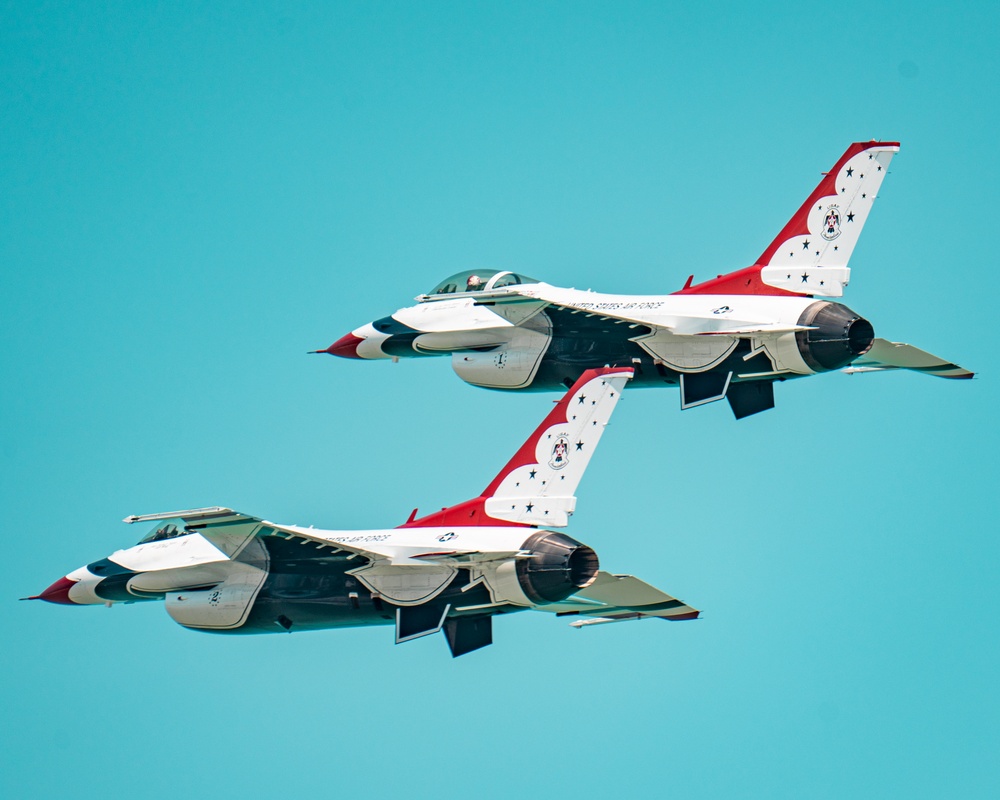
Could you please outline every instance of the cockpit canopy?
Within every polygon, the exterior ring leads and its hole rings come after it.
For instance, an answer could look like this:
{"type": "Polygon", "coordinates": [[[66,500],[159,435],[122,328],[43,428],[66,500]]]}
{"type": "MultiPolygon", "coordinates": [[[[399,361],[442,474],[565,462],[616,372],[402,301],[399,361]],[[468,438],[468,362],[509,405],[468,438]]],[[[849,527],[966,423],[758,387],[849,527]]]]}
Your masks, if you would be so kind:
{"type": "Polygon", "coordinates": [[[186,530],[184,520],[179,518],[160,521],[155,528],[140,540],[139,544],[166,540],[189,534],[191,532],[186,530]]]}
{"type": "Polygon", "coordinates": [[[435,286],[426,296],[461,294],[475,292],[488,291],[514,285],[540,283],[537,279],[509,271],[486,270],[468,270],[454,274],[435,286]]]}

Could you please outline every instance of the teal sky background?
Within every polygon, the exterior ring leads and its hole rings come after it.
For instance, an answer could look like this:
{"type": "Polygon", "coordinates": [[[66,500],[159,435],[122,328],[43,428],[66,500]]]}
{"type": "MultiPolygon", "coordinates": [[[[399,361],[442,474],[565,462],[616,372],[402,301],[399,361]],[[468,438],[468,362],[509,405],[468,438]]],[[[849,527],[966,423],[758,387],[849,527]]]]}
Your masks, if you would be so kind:
{"type": "Polygon", "coordinates": [[[5,797],[459,797],[993,797],[1000,778],[997,475],[996,261],[1000,5],[881,3],[5,3],[0,4],[0,495],[4,516],[0,793],[5,797]],[[473,267],[511,268],[565,287],[660,294],[752,263],[850,142],[874,137],[902,142],[855,255],[846,304],[871,319],[878,335],[916,345],[981,373],[969,383],[909,374],[827,375],[777,386],[777,409],[737,423],[724,403],[681,413],[676,390],[627,391],[585,479],[569,534],[595,547],[605,569],[633,573],[703,610],[702,621],[668,625],[653,621],[574,630],[550,615],[527,613],[496,621],[494,646],[453,661],[439,635],[394,647],[391,628],[233,638],[184,631],[156,604],[79,608],[18,602],[73,569],[134,543],[143,532],[119,522],[125,515],[220,504],[279,521],[331,528],[385,527],[477,494],[549,409],[555,394],[501,394],[465,386],[444,359],[369,364],[307,354],[371,319],[391,313],[450,273],[473,267]]]}

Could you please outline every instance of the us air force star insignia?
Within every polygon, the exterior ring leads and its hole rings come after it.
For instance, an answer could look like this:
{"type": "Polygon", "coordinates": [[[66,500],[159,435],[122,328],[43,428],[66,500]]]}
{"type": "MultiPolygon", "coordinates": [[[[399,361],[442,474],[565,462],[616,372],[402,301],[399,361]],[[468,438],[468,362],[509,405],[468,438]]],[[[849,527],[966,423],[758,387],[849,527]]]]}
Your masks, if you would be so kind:
{"type": "Polygon", "coordinates": [[[827,210],[822,227],[821,235],[825,240],[830,241],[837,238],[840,234],[841,216],[838,206],[830,205],[827,210]]]}
{"type": "Polygon", "coordinates": [[[453,540],[458,535],[453,532],[450,532],[437,537],[437,541],[444,543],[453,540]]]}
{"type": "Polygon", "coordinates": [[[554,469],[563,469],[568,463],[568,439],[564,436],[559,436],[553,445],[551,456],[548,462],[549,466],[554,469]]]}

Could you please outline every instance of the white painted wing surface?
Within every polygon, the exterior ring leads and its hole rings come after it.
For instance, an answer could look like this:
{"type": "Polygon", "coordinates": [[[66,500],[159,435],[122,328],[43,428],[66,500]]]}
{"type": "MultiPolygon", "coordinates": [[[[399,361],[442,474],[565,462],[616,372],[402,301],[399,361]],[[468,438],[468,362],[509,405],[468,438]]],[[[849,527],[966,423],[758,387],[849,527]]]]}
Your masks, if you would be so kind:
{"type": "MultiPolygon", "coordinates": [[[[524,287],[492,302],[499,314],[503,304],[536,300],[544,304],[571,313],[613,321],[632,329],[647,327],[652,329],[651,335],[639,330],[636,334],[639,343],[660,332],[679,337],[694,336],[728,336],[734,338],[748,338],[777,337],[786,333],[808,330],[812,327],[767,319],[774,313],[758,303],[751,304],[746,298],[741,298],[741,311],[734,316],[728,306],[712,309],[712,303],[706,304],[701,298],[668,296],[620,296],[558,288],[543,283],[524,287]]],[[[534,314],[542,307],[531,306],[534,314]]]]}
{"type": "Polygon", "coordinates": [[[147,515],[133,515],[122,520],[130,525],[138,522],[165,520],[182,520],[185,531],[199,533],[224,553],[231,558],[243,547],[248,539],[257,536],[281,536],[288,539],[298,538],[304,543],[311,542],[317,547],[335,548],[372,560],[384,558],[384,555],[353,543],[334,542],[322,537],[320,531],[310,534],[311,529],[276,524],[255,516],[249,515],[223,507],[204,508],[156,513],[147,515]]]}

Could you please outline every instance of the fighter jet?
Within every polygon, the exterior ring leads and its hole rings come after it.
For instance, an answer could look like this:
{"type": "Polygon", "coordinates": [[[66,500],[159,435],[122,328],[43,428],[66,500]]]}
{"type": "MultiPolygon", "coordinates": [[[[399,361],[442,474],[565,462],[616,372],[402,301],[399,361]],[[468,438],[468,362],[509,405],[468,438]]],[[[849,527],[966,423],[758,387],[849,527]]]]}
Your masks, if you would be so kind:
{"type": "Polygon", "coordinates": [[[221,507],[125,517],[127,523],[155,522],[154,528],[135,545],[73,571],[33,598],[75,606],[163,600],[168,614],[185,628],[222,633],[271,633],[394,624],[396,644],[443,630],[453,657],[491,645],[493,616],[532,609],[573,618],[573,627],[639,619],[688,620],[698,618],[699,611],[634,577],[601,571],[594,549],[552,528],[565,527],[576,506],[575,492],[632,371],[629,367],[587,370],[478,497],[418,518],[416,509],[402,526],[386,529],[341,531],[279,524],[221,507]]]}
{"type": "Polygon", "coordinates": [[[907,369],[945,378],[972,378],[970,371],[909,345],[876,338],[872,323],[844,305],[825,298],[841,298],[851,278],[848,263],[899,143],[870,141],[852,144],[753,265],[694,285],[692,274],[681,289],[669,295],[617,295],[557,287],[515,272],[470,270],[450,276],[410,306],[352,331],[321,352],[348,358],[379,359],[450,355],[455,372],[466,382],[488,388],[550,390],[572,385],[586,369],[607,364],[634,367],[636,386],[679,386],[682,410],[727,398],[737,420],[774,407],[774,382],[843,368],[847,373],[907,369]]]}

